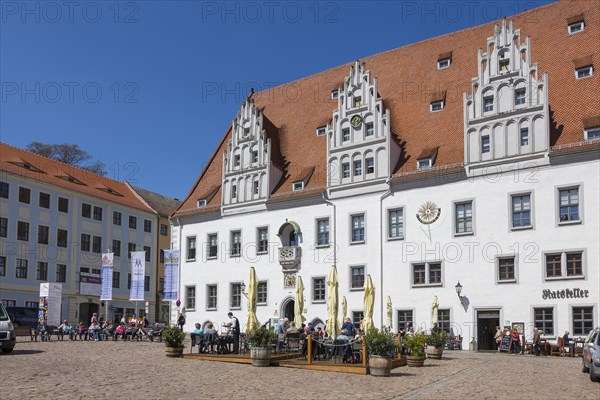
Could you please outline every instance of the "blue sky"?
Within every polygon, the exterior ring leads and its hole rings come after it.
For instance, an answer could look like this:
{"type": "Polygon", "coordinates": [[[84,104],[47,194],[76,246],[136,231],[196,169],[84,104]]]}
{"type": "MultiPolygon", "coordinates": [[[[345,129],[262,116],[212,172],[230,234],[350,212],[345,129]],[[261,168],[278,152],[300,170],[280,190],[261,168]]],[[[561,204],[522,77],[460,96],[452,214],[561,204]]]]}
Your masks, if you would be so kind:
{"type": "Polygon", "coordinates": [[[180,199],[185,197],[229,125],[250,87],[260,90],[307,76],[359,58],[507,16],[546,4],[552,1],[382,1],[291,1],[224,2],[220,1],[89,1],[29,2],[1,0],[0,5],[0,141],[23,148],[30,142],[75,143],[107,164],[109,178],[129,181],[138,186],[180,199]]]}

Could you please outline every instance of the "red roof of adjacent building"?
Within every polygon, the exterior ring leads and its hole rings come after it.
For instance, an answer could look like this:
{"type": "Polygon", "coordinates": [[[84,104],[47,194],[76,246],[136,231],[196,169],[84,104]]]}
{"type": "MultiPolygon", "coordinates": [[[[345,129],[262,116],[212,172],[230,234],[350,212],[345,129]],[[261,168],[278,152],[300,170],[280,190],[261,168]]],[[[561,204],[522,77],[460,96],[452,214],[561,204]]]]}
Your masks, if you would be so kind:
{"type": "MultiPolygon", "coordinates": [[[[487,38],[493,35],[495,21],[489,23],[398,48],[361,59],[365,66],[378,81],[378,90],[386,108],[391,109],[391,129],[401,145],[402,153],[394,174],[401,176],[416,171],[416,159],[429,149],[438,149],[434,167],[454,166],[464,161],[464,120],[463,93],[471,90],[471,78],[477,77],[477,50],[487,46],[487,38]],[[442,111],[431,113],[429,106],[432,97],[440,97],[443,92],[445,106],[442,111]],[[441,55],[451,55],[452,63],[449,68],[437,69],[437,62],[441,55]]],[[[564,0],[510,17],[516,29],[520,29],[522,42],[530,35],[532,63],[538,63],[540,76],[547,72],[550,115],[550,146],[557,146],[584,141],[584,122],[600,116],[600,1],[564,0]],[[592,61],[595,70],[593,77],[575,80],[574,63],[583,59],[592,61]],[[572,35],[568,33],[568,20],[585,20],[585,30],[572,35]]],[[[331,92],[341,87],[352,62],[321,73],[253,94],[256,105],[263,110],[264,116],[278,128],[280,152],[286,161],[287,172],[271,194],[271,198],[296,197],[304,193],[309,196],[326,188],[326,136],[315,136],[316,129],[329,123],[337,106],[337,99],[331,100],[331,92]],[[304,179],[306,171],[312,168],[314,171],[303,192],[291,192],[292,182],[304,179]]],[[[231,133],[228,129],[206,167],[174,216],[218,211],[221,200],[221,189],[204,208],[197,208],[196,203],[202,194],[222,184],[222,157],[231,133]]]]}

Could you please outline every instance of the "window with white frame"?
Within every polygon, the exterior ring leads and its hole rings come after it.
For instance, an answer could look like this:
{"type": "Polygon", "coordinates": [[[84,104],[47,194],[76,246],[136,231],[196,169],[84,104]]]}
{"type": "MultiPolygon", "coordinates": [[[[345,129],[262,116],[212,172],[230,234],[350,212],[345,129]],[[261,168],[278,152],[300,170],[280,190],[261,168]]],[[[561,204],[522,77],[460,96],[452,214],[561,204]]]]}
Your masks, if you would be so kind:
{"type": "Polygon", "coordinates": [[[591,140],[600,139],[600,127],[595,127],[591,128],[586,128],[584,132],[584,136],[586,140],[591,140]]]}
{"type": "Polygon", "coordinates": [[[91,205],[86,203],[82,203],[81,214],[82,217],[87,218],[91,218],[91,213],[92,207],[91,205]]]}
{"type": "Polygon", "coordinates": [[[243,127],[243,137],[246,138],[250,136],[250,129],[249,127],[245,127],[244,129],[243,127]]]}
{"type": "Polygon", "coordinates": [[[413,286],[442,286],[442,262],[427,262],[425,263],[416,263],[412,264],[412,280],[413,286]]]}
{"type": "Polygon", "coordinates": [[[365,219],[364,214],[360,214],[351,216],[351,225],[352,233],[351,242],[364,242],[365,238],[365,219]]]}
{"type": "Polygon", "coordinates": [[[267,281],[260,281],[257,286],[257,305],[266,305],[268,300],[268,288],[267,281]]]}
{"type": "Polygon", "coordinates": [[[540,307],[538,308],[534,308],[534,327],[539,330],[540,335],[545,335],[554,336],[554,326],[553,307],[540,307]]]}
{"type": "Polygon", "coordinates": [[[354,176],[358,176],[362,175],[362,161],[360,160],[355,160],[353,163],[353,174],[354,176]]]}
{"type": "Polygon", "coordinates": [[[0,276],[6,276],[6,266],[7,260],[6,256],[0,256],[0,276]]]}
{"type": "Polygon", "coordinates": [[[374,124],[371,122],[370,122],[366,124],[366,128],[365,135],[367,137],[373,136],[374,134],[374,124]]]}
{"type": "Polygon", "coordinates": [[[241,156],[239,154],[235,154],[237,155],[234,155],[234,167],[239,167],[241,164],[241,156]]]}
{"type": "Polygon", "coordinates": [[[449,67],[451,63],[451,59],[449,58],[445,58],[437,61],[437,68],[440,69],[444,69],[449,67]]]}
{"type": "Polygon", "coordinates": [[[333,90],[331,93],[331,99],[337,99],[339,94],[338,90],[333,90]]]}
{"type": "Polygon", "coordinates": [[[526,90],[525,88],[515,89],[515,102],[514,100],[515,105],[520,105],[525,104],[526,100],[526,90]]]}
{"type": "Polygon", "coordinates": [[[432,165],[432,159],[430,158],[425,158],[427,159],[423,159],[417,160],[417,169],[422,170],[430,168],[432,165]]]}
{"type": "Polygon", "coordinates": [[[321,219],[317,219],[317,245],[320,246],[325,246],[329,245],[329,218],[325,218],[321,219]]]}
{"type": "Polygon", "coordinates": [[[207,203],[207,200],[205,199],[199,199],[197,202],[197,207],[200,208],[206,207],[207,203]]]}
{"type": "Polygon", "coordinates": [[[231,289],[230,308],[233,309],[237,309],[241,308],[241,295],[242,297],[241,284],[239,283],[231,283],[231,289]]]}
{"type": "Polygon", "coordinates": [[[17,239],[20,240],[25,241],[29,241],[29,228],[30,224],[27,222],[22,221],[18,221],[17,224],[17,239]]]}
{"type": "Polygon", "coordinates": [[[195,236],[193,237],[187,237],[187,260],[195,260],[196,256],[196,238],[195,236]]]}
{"type": "Polygon", "coordinates": [[[186,310],[194,310],[196,306],[196,287],[194,286],[186,286],[186,310]]]}
{"type": "Polygon", "coordinates": [[[237,198],[237,186],[234,182],[234,184],[232,184],[231,196],[232,200],[236,200],[237,198]]]}
{"type": "Polygon", "coordinates": [[[241,254],[241,231],[232,231],[231,234],[231,257],[239,257],[241,254]]]}
{"type": "Polygon", "coordinates": [[[0,198],[3,198],[8,199],[9,197],[9,192],[10,184],[6,182],[0,181],[0,198]]]}
{"type": "Polygon", "coordinates": [[[149,246],[143,246],[143,247],[145,254],[145,261],[149,262],[151,261],[152,251],[151,247],[149,246]]]}
{"type": "Polygon", "coordinates": [[[364,288],[365,276],[365,267],[363,266],[351,266],[350,269],[351,276],[350,283],[351,284],[350,288],[355,290],[362,289],[364,288]]]}
{"type": "Polygon", "coordinates": [[[251,162],[254,164],[258,163],[258,152],[257,150],[253,150],[251,153],[251,162]]]}
{"type": "Polygon", "coordinates": [[[349,162],[345,162],[343,163],[342,164],[342,178],[349,178],[350,176],[350,166],[349,162]]]}
{"type": "Polygon", "coordinates": [[[68,235],[68,231],[66,230],[61,229],[57,229],[57,247],[61,247],[65,248],[67,247],[68,235]]]}
{"type": "Polygon", "coordinates": [[[56,267],[56,282],[59,283],[65,283],[66,281],[66,270],[67,266],[64,264],[57,264],[56,267]]]}
{"type": "MultiPolygon", "coordinates": [[[[47,226],[42,225],[38,225],[38,243],[41,244],[49,244],[49,227],[47,226]]],[[[7,220],[4,218],[0,218],[0,236],[2,236],[6,237],[6,235],[2,235],[2,220],[7,220]]]]}
{"type": "Polygon", "coordinates": [[[583,251],[565,251],[567,252],[545,253],[545,265],[546,279],[577,278],[584,278],[583,261],[583,251]]]}
{"type": "Polygon", "coordinates": [[[264,227],[262,227],[257,229],[257,253],[263,254],[268,253],[268,228],[264,227]]]}
{"type": "Polygon", "coordinates": [[[366,174],[373,174],[374,172],[374,159],[371,157],[365,159],[365,166],[366,174]]]}
{"type": "Polygon", "coordinates": [[[353,99],[353,107],[358,107],[362,106],[362,97],[360,96],[354,96],[353,99]]]}
{"type": "Polygon", "coordinates": [[[572,34],[577,33],[583,31],[585,27],[585,23],[584,20],[580,20],[582,21],[575,22],[568,25],[568,30],[569,34],[572,34]]]}
{"type": "Polygon", "coordinates": [[[138,228],[137,227],[137,217],[133,216],[129,216],[129,228],[134,229],[138,228]]]}
{"type": "Polygon", "coordinates": [[[397,312],[398,326],[398,332],[402,331],[406,331],[408,330],[408,326],[412,326],[413,324],[413,311],[411,310],[398,310],[397,312]]]}
{"type": "Polygon", "coordinates": [[[593,67],[594,66],[590,65],[585,67],[577,68],[575,71],[576,78],[579,79],[590,77],[593,75],[593,67]]]}
{"type": "Polygon", "coordinates": [[[318,136],[322,136],[326,134],[326,127],[319,127],[318,129],[317,127],[316,134],[318,136]]]}
{"type": "Polygon", "coordinates": [[[82,233],[81,236],[81,242],[80,247],[82,251],[90,251],[91,241],[91,235],[82,233]]]}
{"type": "Polygon", "coordinates": [[[529,143],[529,135],[528,128],[521,128],[520,133],[520,145],[523,146],[527,146],[529,143]]]}
{"type": "Polygon", "coordinates": [[[439,330],[444,331],[448,334],[450,334],[450,310],[448,309],[438,309],[438,326],[439,330]]]}
{"type": "Polygon", "coordinates": [[[579,187],[574,187],[572,188],[565,188],[559,189],[559,222],[580,221],[579,202],[579,187]]]}
{"type": "Polygon", "coordinates": [[[442,110],[444,107],[444,101],[440,100],[438,101],[434,101],[430,103],[430,111],[433,112],[442,110]]]}
{"type": "Polygon", "coordinates": [[[312,298],[313,302],[325,302],[326,298],[325,296],[326,290],[326,285],[325,281],[326,281],[325,277],[316,277],[312,279],[313,287],[312,294],[312,298]]]}
{"type": "Polygon", "coordinates": [[[30,204],[31,194],[31,189],[22,187],[19,187],[19,193],[18,200],[23,203],[30,204]]]}
{"type": "Polygon", "coordinates": [[[38,203],[39,207],[50,209],[50,194],[42,192],[40,192],[39,195],[39,199],[38,203]]]}
{"type": "Polygon", "coordinates": [[[494,108],[494,97],[492,96],[485,96],[484,99],[483,106],[484,104],[484,113],[487,112],[492,112],[494,108]]]}
{"type": "Polygon", "coordinates": [[[515,228],[529,227],[532,226],[531,211],[531,193],[525,194],[511,195],[512,222],[512,227],[515,228]]]}
{"type": "Polygon", "coordinates": [[[573,335],[583,336],[588,334],[593,328],[593,307],[589,306],[585,306],[583,307],[572,307],[572,315],[573,335]]]}
{"type": "MultiPolygon", "coordinates": [[[[499,73],[501,74],[510,72],[509,71],[510,61],[508,58],[504,58],[499,60],[499,65],[498,63],[499,69],[499,73]]],[[[503,53],[502,52],[501,57],[505,57],[503,56],[507,53],[503,53]]]]}
{"type": "MultiPolygon", "coordinates": [[[[0,217],[0,237],[4,237],[4,238],[8,237],[8,219],[3,217],[0,217]]],[[[38,227],[38,243],[47,244],[49,243],[46,239],[46,243],[40,242],[40,232],[44,226],[40,225],[38,227]]],[[[47,228],[48,230],[48,227],[44,227],[47,228]]]]}
{"type": "Polygon", "coordinates": [[[217,309],[217,285],[207,285],[207,308],[208,310],[212,310],[217,309]]]}
{"type": "Polygon", "coordinates": [[[516,282],[515,267],[515,259],[514,255],[509,257],[498,257],[497,262],[497,280],[499,283],[506,282],[516,282]]]}
{"type": "Polygon", "coordinates": [[[390,239],[399,238],[403,238],[404,234],[404,225],[403,210],[401,207],[400,209],[388,210],[388,238],[390,239]]]}
{"type": "Polygon", "coordinates": [[[93,209],[93,219],[98,221],[102,221],[103,213],[103,209],[102,207],[94,206],[93,209]]]}
{"type": "Polygon", "coordinates": [[[473,233],[473,224],[472,201],[465,202],[455,203],[455,234],[466,234],[473,233]]]}
{"type": "Polygon", "coordinates": [[[350,129],[348,128],[344,128],[342,131],[342,142],[346,142],[350,141],[350,129]]]}
{"type": "Polygon", "coordinates": [[[481,151],[483,154],[490,153],[491,147],[490,143],[490,139],[489,135],[485,135],[481,137],[481,151]]]}
{"type": "Polygon", "coordinates": [[[102,251],[102,237],[100,236],[93,236],[92,239],[92,252],[100,254],[102,251]]]}
{"type": "Polygon", "coordinates": [[[302,181],[297,181],[293,183],[292,191],[299,191],[304,189],[304,182],[302,181]]]}

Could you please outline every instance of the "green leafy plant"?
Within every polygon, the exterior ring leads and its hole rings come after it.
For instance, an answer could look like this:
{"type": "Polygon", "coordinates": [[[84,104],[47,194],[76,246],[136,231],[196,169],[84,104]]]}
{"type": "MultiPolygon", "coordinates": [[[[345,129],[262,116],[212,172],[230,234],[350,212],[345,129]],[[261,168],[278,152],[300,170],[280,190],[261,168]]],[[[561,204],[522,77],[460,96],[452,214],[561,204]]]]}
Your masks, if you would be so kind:
{"type": "Polygon", "coordinates": [[[167,347],[183,347],[184,340],[186,334],[182,331],[175,325],[172,325],[164,328],[161,334],[162,339],[167,347]]]}
{"type": "Polygon", "coordinates": [[[268,348],[271,344],[275,342],[277,338],[277,336],[274,332],[263,326],[256,330],[252,333],[247,336],[247,341],[252,347],[263,348],[268,348]]]}
{"type": "Polygon", "coordinates": [[[425,340],[426,342],[425,336],[423,332],[418,332],[413,334],[406,334],[404,337],[403,342],[410,351],[410,355],[414,357],[420,357],[418,358],[424,357],[425,353],[425,340]]]}
{"type": "Polygon", "coordinates": [[[440,347],[445,345],[447,341],[448,337],[446,331],[440,330],[436,330],[438,331],[433,331],[430,335],[426,337],[426,344],[430,346],[440,347]]]}
{"type": "Polygon", "coordinates": [[[366,345],[367,351],[369,355],[373,355],[387,357],[393,356],[397,345],[395,336],[391,333],[386,332],[375,328],[371,328],[366,334],[364,338],[366,345]]]}

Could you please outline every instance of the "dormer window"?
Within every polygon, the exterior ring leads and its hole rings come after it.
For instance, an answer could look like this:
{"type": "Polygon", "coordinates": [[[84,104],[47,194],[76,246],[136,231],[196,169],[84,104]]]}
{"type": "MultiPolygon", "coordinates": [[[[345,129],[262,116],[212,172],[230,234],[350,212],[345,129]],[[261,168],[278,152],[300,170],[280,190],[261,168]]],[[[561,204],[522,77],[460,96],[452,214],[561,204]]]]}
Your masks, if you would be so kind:
{"type": "Polygon", "coordinates": [[[356,97],[353,97],[353,107],[358,107],[362,106],[362,97],[358,96],[354,96],[356,97]]]}
{"type": "Polygon", "coordinates": [[[258,152],[257,150],[253,150],[251,153],[252,163],[254,164],[258,163],[258,152]]]}
{"type": "Polygon", "coordinates": [[[584,20],[580,20],[580,21],[572,23],[568,25],[568,30],[569,34],[572,34],[580,32],[584,30],[585,26],[584,20]]]}
{"type": "Polygon", "coordinates": [[[342,142],[346,142],[350,141],[350,129],[348,128],[346,128],[342,130],[342,142]]]}
{"type": "Polygon", "coordinates": [[[373,136],[374,134],[374,124],[372,123],[367,123],[366,125],[366,129],[365,136],[368,137],[373,136]]]}
{"type": "Polygon", "coordinates": [[[446,58],[438,60],[437,64],[437,68],[440,69],[444,69],[449,67],[451,63],[451,59],[449,58],[446,58]]]}
{"type": "Polygon", "coordinates": [[[494,97],[492,96],[488,96],[484,97],[484,113],[487,112],[492,112],[494,108],[494,97]]]}
{"type": "Polygon", "coordinates": [[[318,136],[322,136],[326,134],[326,127],[319,127],[318,129],[317,127],[316,134],[318,136]]]}
{"type": "Polygon", "coordinates": [[[197,201],[197,207],[200,208],[206,207],[207,203],[207,200],[205,199],[201,199],[197,201]]]}
{"type": "Polygon", "coordinates": [[[431,168],[432,164],[432,159],[430,158],[426,158],[428,159],[423,159],[417,160],[417,169],[422,170],[426,169],[431,168]]]}
{"type": "Polygon", "coordinates": [[[302,181],[297,181],[293,183],[293,187],[292,190],[295,191],[299,191],[304,189],[304,182],[302,181]]]}
{"type": "Polygon", "coordinates": [[[442,110],[444,107],[444,101],[435,101],[430,103],[430,111],[433,112],[442,110]]]}
{"type": "Polygon", "coordinates": [[[240,155],[235,155],[234,158],[234,165],[235,167],[239,167],[241,163],[241,159],[240,155]]]}
{"type": "Polygon", "coordinates": [[[578,67],[575,71],[576,79],[580,79],[593,76],[593,65],[589,65],[579,68],[578,67]]]}
{"type": "Polygon", "coordinates": [[[515,92],[515,105],[520,105],[525,104],[526,96],[526,89],[522,88],[523,89],[517,89],[515,92]]]}
{"type": "Polygon", "coordinates": [[[331,93],[331,99],[337,99],[339,94],[338,91],[339,90],[333,90],[331,93]]]}
{"type": "Polygon", "coordinates": [[[588,140],[593,140],[600,139],[600,126],[596,127],[590,128],[585,129],[585,139],[588,140]]]}

